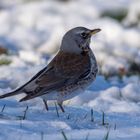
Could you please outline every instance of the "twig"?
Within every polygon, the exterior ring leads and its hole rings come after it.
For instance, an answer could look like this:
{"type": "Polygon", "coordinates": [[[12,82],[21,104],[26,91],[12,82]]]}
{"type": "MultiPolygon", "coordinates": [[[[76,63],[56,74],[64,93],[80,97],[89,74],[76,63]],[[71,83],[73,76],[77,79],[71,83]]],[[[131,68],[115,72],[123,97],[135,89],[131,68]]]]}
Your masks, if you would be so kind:
{"type": "Polygon", "coordinates": [[[20,128],[22,128],[22,119],[18,120],[20,121],[20,128]]]}
{"type": "Polygon", "coordinates": [[[86,119],[88,114],[86,113],[83,118],[84,119],[86,119]]]}
{"type": "Polygon", "coordinates": [[[104,126],[108,126],[110,124],[106,122],[105,121],[105,114],[106,113],[102,112],[102,125],[104,126]]]}
{"type": "Polygon", "coordinates": [[[108,140],[109,138],[110,128],[109,128],[106,135],[105,136],[103,140],[108,140]]]}
{"type": "Polygon", "coordinates": [[[61,132],[63,136],[64,140],[68,140],[68,138],[66,136],[64,131],[62,130],[61,132]]]}
{"type": "Polygon", "coordinates": [[[28,109],[28,106],[27,106],[24,112],[23,119],[24,120],[25,120],[28,109]]]}
{"type": "Polygon", "coordinates": [[[86,136],[86,139],[84,140],[88,140],[89,138],[89,132],[86,136]]]}
{"type": "Polygon", "coordinates": [[[1,112],[2,114],[6,106],[6,104],[4,104],[4,106],[2,108],[1,112]]]}
{"type": "Polygon", "coordinates": [[[116,126],[117,127],[115,122],[114,129],[115,130],[116,130],[116,126]]]}
{"type": "Polygon", "coordinates": [[[57,115],[58,118],[59,116],[59,114],[57,104],[55,102],[55,107],[57,115]]]}
{"type": "Polygon", "coordinates": [[[106,113],[102,112],[102,125],[105,125],[105,114],[106,113]]]}
{"type": "Polygon", "coordinates": [[[94,122],[93,110],[92,108],[91,111],[91,122],[94,122]]]}
{"type": "Polygon", "coordinates": [[[44,140],[44,134],[45,133],[41,132],[41,140],[44,140]]]}
{"type": "Polygon", "coordinates": [[[70,118],[70,114],[68,114],[67,117],[68,121],[70,118]]]}

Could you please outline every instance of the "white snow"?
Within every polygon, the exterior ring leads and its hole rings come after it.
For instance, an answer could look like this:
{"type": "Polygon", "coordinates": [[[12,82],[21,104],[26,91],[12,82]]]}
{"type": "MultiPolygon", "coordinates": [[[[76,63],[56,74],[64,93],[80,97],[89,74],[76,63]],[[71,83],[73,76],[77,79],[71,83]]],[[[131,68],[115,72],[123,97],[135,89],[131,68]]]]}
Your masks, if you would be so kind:
{"type": "Polygon", "coordinates": [[[138,0],[120,0],[116,1],[112,0],[108,0],[108,2],[104,2],[104,0],[81,0],[65,2],[61,2],[56,0],[44,0],[27,2],[26,0],[17,0],[13,1],[9,0],[2,0],[0,3],[0,45],[9,49],[9,55],[1,55],[0,58],[6,58],[12,62],[10,65],[0,65],[0,93],[1,95],[14,89],[28,81],[36,73],[47,65],[59,48],[62,37],[66,31],[75,26],[84,26],[90,28],[101,28],[102,32],[92,38],[91,43],[91,47],[94,52],[98,62],[100,72],[97,77],[95,82],[85,91],[72,99],[65,102],[64,107],[67,112],[63,113],[59,110],[59,116],[58,118],[54,103],[50,101],[49,104],[49,111],[47,112],[41,99],[39,98],[21,103],[17,101],[25,95],[21,95],[0,100],[0,140],[24,140],[28,139],[35,140],[46,140],[44,139],[60,140],[65,139],[62,133],[70,140],[81,140],[85,139],[92,140],[103,140],[109,130],[109,140],[139,140],[140,134],[140,79],[139,75],[134,75],[129,76],[125,75],[129,70],[132,64],[135,63],[139,66],[140,62],[140,37],[139,8],[140,4],[138,0]],[[128,11],[127,16],[120,22],[113,18],[106,16],[102,18],[102,14],[106,11],[115,12],[123,9],[128,11]],[[102,125],[102,121],[103,111],[105,114],[105,125],[102,125]],[[27,106],[29,107],[25,118],[23,121],[22,119],[27,106]],[[93,109],[94,122],[91,121],[91,109],[93,109]],[[105,78],[100,73],[113,76],[105,78]]]}

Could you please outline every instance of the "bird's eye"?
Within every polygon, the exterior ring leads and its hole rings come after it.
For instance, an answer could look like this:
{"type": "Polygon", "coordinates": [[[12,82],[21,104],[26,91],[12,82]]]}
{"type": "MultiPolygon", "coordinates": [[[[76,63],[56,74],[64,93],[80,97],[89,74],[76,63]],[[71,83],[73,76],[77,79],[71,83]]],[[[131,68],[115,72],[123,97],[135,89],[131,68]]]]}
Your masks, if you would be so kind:
{"type": "Polygon", "coordinates": [[[86,34],[88,33],[83,32],[80,34],[82,38],[83,37],[85,39],[86,39],[88,35],[86,34]]]}

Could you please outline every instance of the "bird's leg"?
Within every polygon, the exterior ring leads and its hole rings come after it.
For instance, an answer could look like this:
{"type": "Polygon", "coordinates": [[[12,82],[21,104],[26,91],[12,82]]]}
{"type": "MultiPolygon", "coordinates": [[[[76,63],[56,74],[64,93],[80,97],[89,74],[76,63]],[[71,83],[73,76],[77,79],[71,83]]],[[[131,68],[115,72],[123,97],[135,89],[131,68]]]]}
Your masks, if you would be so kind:
{"type": "Polygon", "coordinates": [[[47,102],[47,100],[43,99],[43,102],[47,111],[49,110],[47,102]]]}
{"type": "Polygon", "coordinates": [[[64,103],[62,102],[58,102],[58,106],[59,106],[62,112],[66,112],[65,111],[62,105],[64,103]]]}

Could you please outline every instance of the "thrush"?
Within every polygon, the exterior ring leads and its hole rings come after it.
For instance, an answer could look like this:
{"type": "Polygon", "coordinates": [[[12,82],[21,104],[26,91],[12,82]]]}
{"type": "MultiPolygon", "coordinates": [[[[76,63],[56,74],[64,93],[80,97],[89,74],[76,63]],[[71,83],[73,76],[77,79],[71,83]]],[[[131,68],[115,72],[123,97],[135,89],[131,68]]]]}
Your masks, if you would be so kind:
{"type": "Polygon", "coordinates": [[[95,34],[101,30],[102,29],[95,29],[91,30],[84,27],[77,27],[68,31],[64,36],[61,44],[60,49],[56,55],[49,64],[34,76],[26,83],[20,87],[15,90],[11,92],[0,96],[0,98],[4,98],[7,97],[24,93],[27,95],[21,99],[20,102],[32,99],[36,97],[41,97],[43,100],[47,109],[48,111],[47,100],[56,100],[62,111],[64,112],[64,109],[62,105],[63,101],[70,99],[82,92],[95,80],[98,69],[96,59],[90,47],[90,43],[91,37],[94,33],[95,34]]]}

